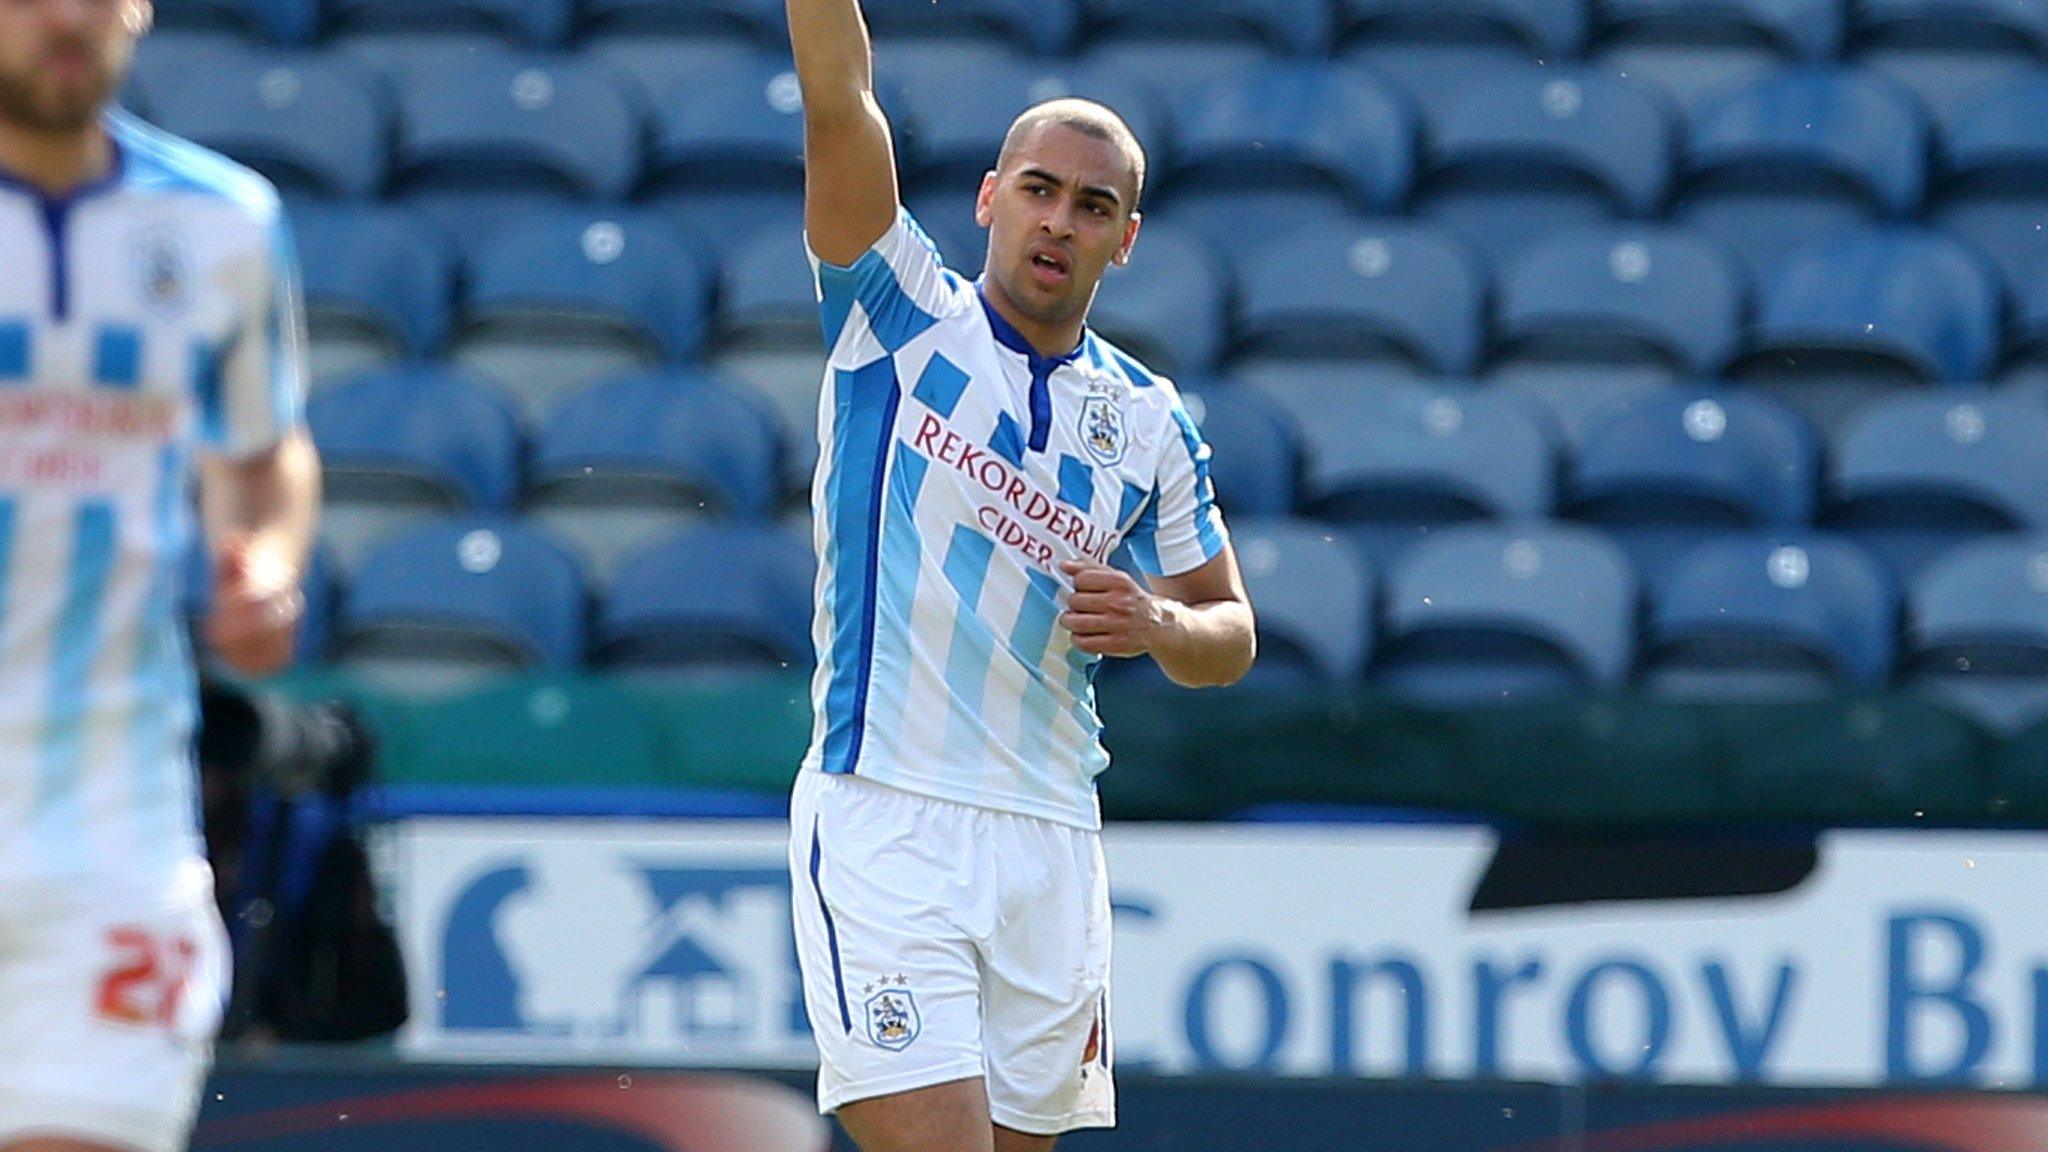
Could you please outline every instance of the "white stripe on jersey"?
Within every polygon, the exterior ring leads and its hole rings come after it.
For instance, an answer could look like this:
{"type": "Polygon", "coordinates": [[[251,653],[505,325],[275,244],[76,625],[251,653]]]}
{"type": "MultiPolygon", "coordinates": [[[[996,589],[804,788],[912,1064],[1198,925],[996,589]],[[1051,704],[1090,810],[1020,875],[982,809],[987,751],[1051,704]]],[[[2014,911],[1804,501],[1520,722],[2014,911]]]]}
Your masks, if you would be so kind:
{"type": "Polygon", "coordinates": [[[865,257],[847,269],[814,263],[829,359],[821,400],[820,461],[812,492],[819,561],[814,733],[806,769],[856,774],[919,793],[1090,828],[1100,826],[1093,779],[1107,764],[1091,687],[1094,661],[1054,621],[1068,588],[1059,563],[1082,556],[1105,560],[1122,540],[1142,568],[1157,576],[1191,572],[1221,553],[1228,539],[1207,478],[1207,453],[1172,384],[1090,332],[1066,358],[1040,358],[983,300],[977,288],[942,267],[930,242],[905,213],[865,257]]]}

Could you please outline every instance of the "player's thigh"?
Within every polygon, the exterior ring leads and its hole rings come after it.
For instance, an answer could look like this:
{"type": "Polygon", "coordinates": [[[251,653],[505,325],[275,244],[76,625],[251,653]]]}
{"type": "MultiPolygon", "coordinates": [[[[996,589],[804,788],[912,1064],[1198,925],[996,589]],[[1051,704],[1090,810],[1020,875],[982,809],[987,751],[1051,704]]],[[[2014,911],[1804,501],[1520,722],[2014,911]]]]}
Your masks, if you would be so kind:
{"type": "Polygon", "coordinates": [[[61,1140],[134,1152],[166,1152],[183,1147],[196,1111],[227,984],[227,943],[212,901],[210,877],[200,862],[159,886],[114,888],[98,885],[72,893],[41,893],[6,908],[5,948],[0,953],[0,1149],[12,1142],[61,1140]]]}
{"type": "Polygon", "coordinates": [[[0,1145],[0,1152],[131,1152],[130,1149],[60,1137],[31,1137],[12,1143],[0,1145]]]}
{"type": "Polygon", "coordinates": [[[867,1099],[841,1106],[836,1117],[863,1152],[989,1152],[996,1147],[990,1125],[988,1100],[980,1078],[968,1078],[867,1099]]]}
{"type": "Polygon", "coordinates": [[[1031,1135],[997,1125],[994,1128],[994,1152],[1052,1152],[1059,1137],[1031,1135]]]}

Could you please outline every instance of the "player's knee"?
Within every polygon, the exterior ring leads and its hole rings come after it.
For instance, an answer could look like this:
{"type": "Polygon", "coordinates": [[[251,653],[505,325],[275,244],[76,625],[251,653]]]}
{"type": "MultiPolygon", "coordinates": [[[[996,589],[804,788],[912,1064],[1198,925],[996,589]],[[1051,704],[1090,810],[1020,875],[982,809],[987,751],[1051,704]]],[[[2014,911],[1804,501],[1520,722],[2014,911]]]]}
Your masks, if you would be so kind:
{"type": "Polygon", "coordinates": [[[1031,1135],[997,1125],[994,1129],[994,1152],[1053,1152],[1057,1137],[1031,1135]]]}
{"type": "Polygon", "coordinates": [[[985,1090],[981,1079],[969,1079],[863,1100],[841,1106],[836,1117],[863,1152],[995,1152],[985,1090]]]}

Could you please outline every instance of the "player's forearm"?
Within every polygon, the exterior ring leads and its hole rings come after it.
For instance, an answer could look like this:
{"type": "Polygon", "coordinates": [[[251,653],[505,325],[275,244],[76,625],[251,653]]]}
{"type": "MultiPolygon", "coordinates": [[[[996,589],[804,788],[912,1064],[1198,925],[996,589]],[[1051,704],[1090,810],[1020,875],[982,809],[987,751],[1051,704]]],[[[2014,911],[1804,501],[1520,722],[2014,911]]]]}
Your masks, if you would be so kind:
{"type": "Polygon", "coordinates": [[[239,533],[250,538],[251,543],[302,572],[316,532],[320,492],[320,464],[311,437],[301,430],[288,435],[273,448],[245,459],[208,460],[202,474],[202,510],[209,539],[218,541],[239,533]]]}
{"type": "Polygon", "coordinates": [[[1163,618],[1148,651],[1171,681],[1186,687],[1221,687],[1236,683],[1250,670],[1256,655],[1255,619],[1249,605],[1239,600],[1222,600],[1190,605],[1162,597],[1158,604],[1163,618]]]}
{"type": "Polygon", "coordinates": [[[872,52],[868,33],[857,0],[786,0],[790,37],[807,122],[814,125],[829,124],[866,114],[872,89],[872,52]]]}

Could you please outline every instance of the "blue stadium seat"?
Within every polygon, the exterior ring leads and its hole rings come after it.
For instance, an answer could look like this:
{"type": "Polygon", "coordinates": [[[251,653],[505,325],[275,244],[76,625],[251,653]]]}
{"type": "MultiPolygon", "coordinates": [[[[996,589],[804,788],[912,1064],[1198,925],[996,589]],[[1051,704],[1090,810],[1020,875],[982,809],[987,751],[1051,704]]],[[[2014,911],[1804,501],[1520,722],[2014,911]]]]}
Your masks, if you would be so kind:
{"type": "Polygon", "coordinates": [[[1643,643],[1642,679],[1654,693],[1687,698],[1776,698],[1885,687],[1893,669],[1901,600],[1899,589],[1880,564],[1853,543],[1825,535],[1798,531],[1739,535],[1709,542],[1679,559],[1675,571],[1654,591],[1643,643]]]}
{"type": "Polygon", "coordinates": [[[153,119],[152,93],[167,86],[181,84],[216,67],[224,60],[231,67],[271,51],[231,32],[169,29],[153,32],[137,44],[134,60],[117,99],[122,107],[145,119],[153,119]]]}
{"type": "Polygon", "coordinates": [[[781,0],[580,0],[581,29],[586,39],[618,35],[661,36],[713,34],[748,36],[765,47],[786,43],[785,9],[781,0]]]}
{"type": "Polygon", "coordinates": [[[1035,53],[1061,55],[1070,49],[1079,20],[1076,0],[952,0],[940,6],[927,0],[864,0],[863,11],[873,33],[877,38],[963,38],[1028,45],[1035,53]]]}
{"type": "Polygon", "coordinates": [[[1233,542],[1251,599],[1258,606],[1260,655],[1245,686],[1260,689],[1309,689],[1326,685],[1349,685],[1361,679],[1371,652],[1376,585],[1372,570],[1341,539],[1335,538],[1327,527],[1303,520],[1243,518],[1232,524],[1233,542]]]}
{"type": "Polygon", "coordinates": [[[267,40],[281,44],[303,45],[311,40],[318,25],[319,0],[157,0],[154,6],[155,28],[150,35],[191,31],[231,31],[251,40],[267,40]]]}
{"type": "Polygon", "coordinates": [[[1498,268],[1534,239],[1563,229],[1618,217],[1645,217],[1660,209],[1670,179],[1673,128],[1667,111],[1652,91],[1629,80],[1583,68],[1513,68],[1473,79],[1460,94],[1449,99],[1428,127],[1428,164],[1415,189],[1415,210],[1454,227],[1498,268]]]}
{"type": "Polygon", "coordinates": [[[1297,503],[1303,455],[1300,436],[1273,402],[1244,387],[1199,380],[1180,381],[1185,404],[1213,452],[1210,471],[1218,505],[1228,516],[1275,517],[1290,515],[1297,503]]]}
{"type": "Polygon", "coordinates": [[[1520,525],[1471,525],[1449,528],[1411,550],[1391,571],[1385,583],[1385,617],[1371,671],[1372,681],[1399,694],[1426,700],[1472,704],[1505,703],[1572,690],[1616,689],[1626,684],[1633,662],[1638,588],[1624,553],[1595,531],[1574,526],[1534,522],[1520,525]]]}
{"type": "Polygon", "coordinates": [[[1902,397],[1874,407],[1851,425],[1830,453],[1828,487],[1821,522],[1869,547],[1908,587],[1943,551],[1982,535],[2048,527],[2048,470],[2041,467],[2042,444],[2048,444],[2048,411],[2020,400],[1961,391],[1952,394],[1902,397]]]}
{"type": "Polygon", "coordinates": [[[1241,356],[1270,358],[1315,357],[1405,361],[1426,372],[1459,375],[1475,370],[1482,344],[1486,282],[1476,260],[1457,238],[1425,223],[1377,221],[1354,223],[1340,230],[1303,232],[1258,246],[1240,262],[1236,352],[1241,356]]]}
{"type": "Polygon", "coordinates": [[[1276,52],[1304,56],[1321,54],[1327,49],[1330,30],[1328,5],[1322,0],[1082,0],[1086,36],[1092,40],[1139,40],[1235,39],[1255,41],[1276,52]]]}
{"type": "Polygon", "coordinates": [[[1108,269],[1088,320],[1091,327],[1158,371],[1173,375],[1210,371],[1220,358],[1228,332],[1229,279],[1213,251],[1197,239],[1167,223],[1143,228],[1129,265],[1108,269]]]}
{"type": "Polygon", "coordinates": [[[308,359],[316,389],[368,369],[403,360],[428,358],[439,349],[449,330],[455,278],[454,259],[432,226],[407,211],[382,204],[295,204],[288,210],[297,243],[309,329],[308,359]]]}
{"type": "Polygon", "coordinates": [[[637,112],[609,75],[597,65],[575,60],[544,64],[493,58],[450,67],[400,88],[401,131],[394,185],[402,197],[427,211],[468,249],[483,238],[499,235],[515,215],[534,206],[572,201],[622,201],[632,190],[641,172],[641,127],[637,112]]]}
{"type": "Polygon", "coordinates": [[[455,360],[504,384],[528,419],[539,419],[563,398],[599,377],[661,361],[684,361],[693,358],[705,340],[714,288],[713,270],[696,250],[678,240],[660,217],[638,214],[611,216],[563,210],[522,217],[516,228],[480,252],[470,264],[461,325],[450,349],[455,360]]]}
{"type": "Polygon", "coordinates": [[[750,58],[764,51],[758,41],[743,32],[707,30],[698,32],[624,32],[602,35],[581,44],[576,52],[604,69],[644,108],[657,109],[672,91],[709,71],[727,66],[735,61],[750,58]]]}
{"type": "Polygon", "coordinates": [[[977,188],[983,173],[994,167],[1005,133],[1016,115],[1034,104],[1059,97],[1078,96],[1095,100],[1119,111],[1142,143],[1161,153],[1168,138],[1151,90],[1097,68],[1077,67],[1060,62],[1017,61],[1000,63],[983,59],[959,68],[928,66],[883,73],[895,81],[907,124],[914,138],[914,161],[906,182],[913,188],[960,192],[977,188]]]}
{"type": "Polygon", "coordinates": [[[358,34],[328,42],[325,50],[360,65],[379,77],[390,93],[400,93],[437,77],[464,72],[486,64],[502,68],[516,68],[533,58],[531,54],[488,32],[412,32],[394,31],[358,34]]]}
{"type": "Polygon", "coordinates": [[[1179,105],[1211,85],[1247,74],[1280,59],[1261,44],[1245,40],[1193,39],[1183,40],[1114,40],[1088,46],[1079,59],[1080,66],[1094,73],[1121,78],[1155,92],[1170,105],[1179,105]]]}
{"type": "Polygon", "coordinates": [[[1858,0],[1852,6],[1849,54],[1860,64],[1889,77],[1915,92],[1944,130],[1953,126],[1955,115],[1974,103],[1985,91],[2018,70],[2036,65],[2048,51],[2048,7],[2033,0],[1858,0]]]}
{"type": "Polygon", "coordinates": [[[789,61],[768,55],[744,55],[709,65],[662,95],[658,108],[656,138],[642,196],[674,214],[725,258],[761,228],[786,221],[801,211],[803,183],[801,91],[789,61]]]}
{"type": "Polygon", "coordinates": [[[722,264],[717,336],[709,351],[710,364],[720,373],[744,384],[773,411],[787,450],[784,455],[785,485],[793,491],[806,485],[817,460],[818,400],[825,367],[817,293],[802,235],[800,218],[785,226],[761,230],[722,264]]]}
{"type": "Polygon", "coordinates": [[[1913,584],[1905,640],[1907,655],[1904,680],[1915,689],[1945,699],[1999,731],[2011,734],[2048,713],[2048,536],[2036,535],[1985,540],[1959,546],[1932,566],[1913,584]]]}
{"type": "Polygon", "coordinates": [[[1785,61],[1831,59],[1838,53],[1845,32],[1847,4],[1842,0],[1609,0],[1595,7],[1594,55],[1603,66],[1655,84],[1689,112],[1715,91],[1756,77],[1785,61]]]}
{"type": "Polygon", "coordinates": [[[1672,217],[1732,246],[1756,275],[1770,271],[1788,250],[1827,233],[1876,220],[1909,218],[1919,209],[1925,185],[1929,127],[1910,95],[1883,80],[1846,69],[1816,65],[1784,69],[1720,94],[1700,107],[1692,121],[1684,173],[1671,204],[1672,217]]]}
{"type": "Polygon", "coordinates": [[[203,72],[161,79],[152,85],[148,97],[151,117],[167,130],[224,153],[268,176],[286,194],[365,198],[380,193],[388,170],[388,113],[369,74],[343,60],[302,53],[253,53],[211,60],[203,72]]]}
{"type": "Polygon", "coordinates": [[[685,530],[626,557],[597,614],[592,657],[601,667],[639,677],[684,677],[809,666],[813,658],[810,629],[815,562],[810,548],[792,533],[765,525],[706,525],[685,530]]]}
{"type": "Polygon", "coordinates": [[[1740,379],[1783,389],[1788,400],[1826,428],[1837,428],[1870,400],[1930,381],[1969,382],[1985,380],[1999,349],[2002,294],[1995,272],[1981,255],[1953,239],[1927,230],[1898,228],[1848,232],[1797,248],[1763,284],[1760,314],[1745,356],[1728,370],[1740,379]]]}
{"type": "Polygon", "coordinates": [[[307,419],[320,453],[324,478],[322,532],[343,568],[353,570],[377,543],[423,518],[450,511],[502,511],[509,508],[518,481],[521,434],[511,410],[487,385],[443,369],[425,367],[375,373],[323,391],[308,404],[307,419]]]}
{"type": "Polygon", "coordinates": [[[1364,64],[1390,80],[1432,116],[1473,82],[1519,64],[1576,59],[1587,34],[1587,4],[1581,0],[1336,0],[1337,36],[1346,60],[1364,64]]]}
{"type": "Polygon", "coordinates": [[[715,379],[692,372],[631,375],[593,388],[565,403],[544,426],[536,440],[524,504],[526,511],[582,550],[586,569],[600,583],[615,571],[621,555],[701,518],[767,519],[778,497],[779,440],[772,417],[761,403],[715,379]]]}
{"type": "Polygon", "coordinates": [[[542,531],[501,516],[469,514],[423,524],[380,546],[361,564],[336,619],[330,655],[335,666],[392,690],[424,693],[453,691],[492,676],[523,669],[567,669],[580,663],[586,636],[587,591],[574,557],[542,531]]]}
{"type": "Polygon", "coordinates": [[[2014,296],[2008,345],[2023,358],[2040,360],[2048,343],[2048,211],[2048,70],[2029,70],[1991,88],[1982,98],[1957,116],[1941,150],[1941,176],[1930,215],[1939,229],[1963,239],[1997,264],[2014,296]]]}
{"type": "Polygon", "coordinates": [[[1525,519],[1549,514],[1555,501],[1555,450],[1538,415],[1509,397],[1389,381],[1366,388],[1277,397],[1302,437],[1306,453],[1303,504],[1309,515],[1345,524],[1345,533],[1381,567],[1416,541],[1445,526],[1476,519],[1525,519]]]}
{"type": "Polygon", "coordinates": [[[1729,254],[1718,245],[1689,233],[1653,226],[1624,226],[1567,232],[1534,243],[1505,269],[1500,279],[1493,366],[1525,362],[1589,365],[1650,365],[1665,370],[1672,378],[1712,376],[1734,350],[1746,310],[1747,284],[1729,254]]]}
{"type": "Polygon", "coordinates": [[[1762,395],[1685,388],[1614,409],[1588,427],[1564,483],[1563,509],[1575,519],[1600,525],[1629,552],[1638,571],[1653,584],[1674,572],[1681,557],[1707,538],[1746,528],[1796,528],[1812,522],[1820,471],[1820,444],[1812,428],[1796,415],[1762,395]]]}
{"type": "Polygon", "coordinates": [[[571,20],[574,0],[324,0],[327,32],[331,35],[393,31],[412,33],[432,31],[487,32],[514,43],[532,47],[551,47],[564,42],[571,20]]]}
{"type": "Polygon", "coordinates": [[[1405,200],[1413,173],[1416,127],[1405,101],[1381,83],[1327,64],[1269,64],[1205,87],[1179,107],[1161,214],[1191,227],[1226,250],[1247,250],[1278,239],[1285,231],[1323,226],[1351,211],[1392,211],[1405,200]],[[1263,220],[1268,226],[1247,229],[1246,220],[1263,220]]]}
{"type": "Polygon", "coordinates": [[[1679,386],[1663,379],[1602,367],[1560,366],[1551,369],[1502,371],[1489,380],[1485,391],[1512,397],[1543,414],[1554,440],[1563,445],[1568,457],[1579,449],[1592,428],[1620,407],[1680,391],[1679,386]]]}

